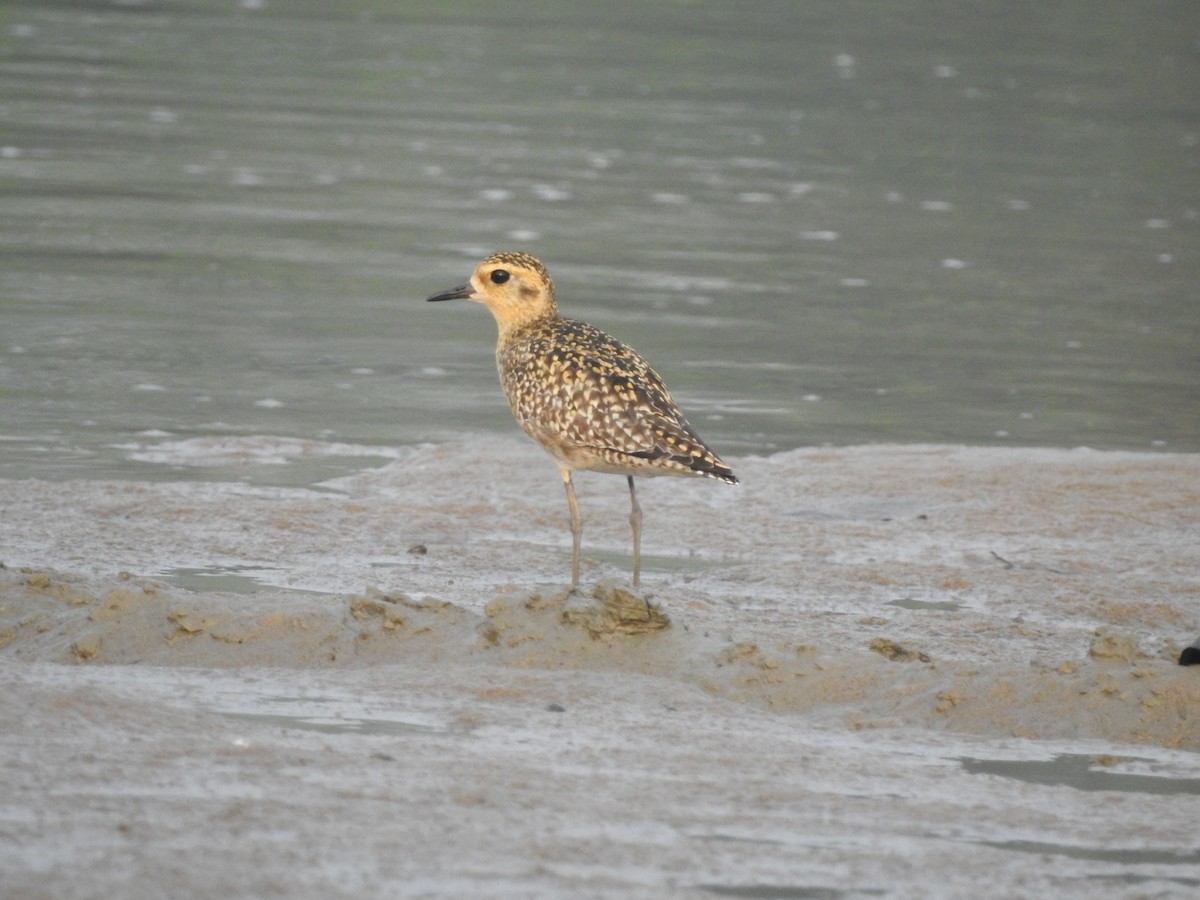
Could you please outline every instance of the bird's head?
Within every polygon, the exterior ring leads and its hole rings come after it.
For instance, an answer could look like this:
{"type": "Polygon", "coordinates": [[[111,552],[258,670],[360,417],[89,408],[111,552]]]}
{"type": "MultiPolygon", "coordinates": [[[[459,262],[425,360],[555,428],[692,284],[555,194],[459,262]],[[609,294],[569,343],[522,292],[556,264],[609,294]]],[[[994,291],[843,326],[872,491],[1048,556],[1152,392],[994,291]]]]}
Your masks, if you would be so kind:
{"type": "Polygon", "coordinates": [[[499,252],[488,257],[477,266],[468,283],[429,296],[428,301],[441,301],[455,299],[467,299],[484,304],[493,313],[502,334],[533,321],[558,315],[552,279],[542,263],[529,254],[521,252],[499,252]]]}

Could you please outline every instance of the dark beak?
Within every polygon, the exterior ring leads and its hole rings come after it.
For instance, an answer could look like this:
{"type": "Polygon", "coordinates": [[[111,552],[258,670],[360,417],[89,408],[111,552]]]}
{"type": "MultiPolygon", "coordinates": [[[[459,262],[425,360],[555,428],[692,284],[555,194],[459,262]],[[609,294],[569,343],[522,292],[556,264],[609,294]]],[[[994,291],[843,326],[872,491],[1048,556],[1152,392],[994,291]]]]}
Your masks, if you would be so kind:
{"type": "Polygon", "coordinates": [[[467,298],[471,296],[474,290],[470,282],[462,285],[439,292],[427,298],[427,302],[443,301],[447,300],[467,298]]]}

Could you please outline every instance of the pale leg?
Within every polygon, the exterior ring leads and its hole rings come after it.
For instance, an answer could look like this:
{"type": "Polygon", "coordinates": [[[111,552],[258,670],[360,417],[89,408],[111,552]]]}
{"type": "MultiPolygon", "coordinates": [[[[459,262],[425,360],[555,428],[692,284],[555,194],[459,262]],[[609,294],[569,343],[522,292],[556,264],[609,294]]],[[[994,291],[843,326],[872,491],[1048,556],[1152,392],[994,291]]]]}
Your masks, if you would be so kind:
{"type": "Polygon", "coordinates": [[[580,574],[580,554],[582,530],[582,521],[570,469],[563,467],[561,472],[567,494],[570,516],[570,525],[573,541],[572,572],[571,585],[573,589],[578,586],[580,574]]]}
{"type": "Polygon", "coordinates": [[[642,512],[636,496],[633,476],[628,476],[628,481],[631,499],[631,510],[630,521],[633,538],[633,567],[632,584],[635,588],[639,586],[640,578],[640,556],[641,534],[642,512]]]}

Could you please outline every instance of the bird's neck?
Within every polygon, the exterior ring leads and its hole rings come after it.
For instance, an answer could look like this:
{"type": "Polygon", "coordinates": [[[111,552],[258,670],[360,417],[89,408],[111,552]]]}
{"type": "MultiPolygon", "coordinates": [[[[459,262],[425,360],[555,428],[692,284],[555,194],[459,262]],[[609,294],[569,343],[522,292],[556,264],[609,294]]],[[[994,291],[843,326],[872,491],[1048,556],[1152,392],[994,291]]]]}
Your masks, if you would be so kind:
{"type": "Polygon", "coordinates": [[[559,318],[556,306],[552,300],[539,306],[520,305],[513,307],[490,307],[499,329],[498,341],[501,346],[512,338],[515,334],[532,326],[555,320],[559,318]]]}

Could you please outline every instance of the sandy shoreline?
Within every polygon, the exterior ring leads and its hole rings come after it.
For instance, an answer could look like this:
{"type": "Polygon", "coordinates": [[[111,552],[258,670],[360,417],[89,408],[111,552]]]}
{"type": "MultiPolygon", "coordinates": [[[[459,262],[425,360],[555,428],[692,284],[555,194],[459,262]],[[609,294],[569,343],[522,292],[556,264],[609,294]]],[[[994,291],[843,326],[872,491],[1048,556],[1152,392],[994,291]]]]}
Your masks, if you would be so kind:
{"type": "MultiPolygon", "coordinates": [[[[319,743],[339,759],[310,801],[290,799],[310,821],[300,839],[318,840],[355,805],[335,797],[364,788],[364,758],[408,759],[415,739],[421,765],[393,785],[408,816],[445,825],[452,845],[475,843],[476,873],[457,883],[445,851],[384,868],[365,845],[348,851],[361,892],[424,884],[411,895],[548,895],[587,887],[595,897],[640,890],[700,896],[801,896],[737,892],[755,887],[916,892],[947,885],[946,829],[973,833],[953,854],[965,885],[987,868],[1019,880],[994,882],[1000,895],[1020,882],[1065,896],[1085,887],[1157,883],[1167,895],[1200,880],[1187,803],[1200,782],[1200,669],[1177,666],[1179,651],[1200,633],[1200,456],[915,446],[807,450],[736,462],[742,488],[668,479],[645,483],[645,590],[629,595],[625,493],[619,478],[583,476],[585,591],[563,591],[569,550],[564,501],[552,466],[519,440],[485,445],[409,448],[387,464],[310,489],[263,487],[221,481],[5,482],[0,600],[0,668],[9,716],[7,777],[5,872],[31,896],[85,896],[88,883],[71,876],[68,863],[91,846],[101,883],[115,890],[137,862],[118,849],[129,837],[102,812],[107,803],[137,833],[139,814],[183,828],[193,814],[174,808],[165,784],[131,801],[140,765],[184,765],[189,738],[209,785],[255,777],[286,791],[274,770],[245,747],[320,755],[319,743]],[[1110,809],[1121,828],[1073,831],[1059,811],[1087,798],[1079,780],[1137,761],[1171,788],[1110,809]],[[1073,783],[1046,789],[962,772],[964,758],[1085,759],[1073,783]],[[874,830],[881,854],[854,838],[856,779],[862,765],[907,813],[874,830]],[[500,802],[476,754],[524,739],[527,794],[500,802]],[[565,808],[537,783],[540,770],[587,785],[630,766],[623,813],[588,788],[565,808]],[[916,801],[928,765],[949,767],[955,802],[935,814],[916,801]],[[714,851],[695,823],[756,835],[766,816],[775,842],[714,851]],[[1036,875],[1022,843],[1095,847],[1036,875]],[[1134,834],[1167,857],[1108,855],[1115,836],[1134,834]],[[1040,823],[1021,835],[1010,794],[1016,784],[1040,823]],[[85,758],[94,742],[123,762],[108,779],[85,758]],[[717,790],[733,758],[755,790],[717,790]],[[665,856],[628,851],[632,819],[665,856]],[[714,807],[685,828],[665,813],[712,801],[714,807]],[[427,778],[453,781],[435,798],[404,794],[427,778]],[[821,831],[828,845],[816,855],[763,849],[810,844],[821,831]],[[497,815],[509,836],[482,838],[472,830],[497,815]],[[925,861],[898,881],[876,863],[907,867],[909,857],[925,861]],[[578,863],[580,841],[601,863],[578,863]],[[676,787],[651,801],[662,776],[676,787]],[[338,730],[341,717],[375,723],[338,730]],[[223,776],[222,752],[237,758],[223,776]]],[[[340,889],[329,860],[272,869],[226,836],[192,837],[202,852],[232,852],[232,866],[276,878],[287,895],[340,889]]],[[[146,820],[141,864],[192,895],[202,866],[168,864],[169,847],[146,820]]],[[[179,443],[161,461],[182,467],[253,461],[260,450],[179,443]]],[[[208,813],[232,801],[216,788],[196,794],[208,813]]]]}

